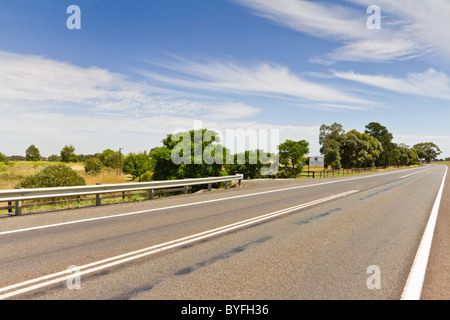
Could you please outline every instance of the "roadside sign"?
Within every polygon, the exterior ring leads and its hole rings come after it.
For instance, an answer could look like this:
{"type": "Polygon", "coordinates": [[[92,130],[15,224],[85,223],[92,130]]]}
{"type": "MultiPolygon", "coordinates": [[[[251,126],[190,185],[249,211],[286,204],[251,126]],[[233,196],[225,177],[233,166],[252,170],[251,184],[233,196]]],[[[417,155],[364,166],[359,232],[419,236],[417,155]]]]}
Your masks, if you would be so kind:
{"type": "Polygon", "coordinates": [[[314,157],[310,157],[309,161],[309,165],[311,166],[322,167],[324,166],[324,159],[325,158],[316,156],[314,157]]]}

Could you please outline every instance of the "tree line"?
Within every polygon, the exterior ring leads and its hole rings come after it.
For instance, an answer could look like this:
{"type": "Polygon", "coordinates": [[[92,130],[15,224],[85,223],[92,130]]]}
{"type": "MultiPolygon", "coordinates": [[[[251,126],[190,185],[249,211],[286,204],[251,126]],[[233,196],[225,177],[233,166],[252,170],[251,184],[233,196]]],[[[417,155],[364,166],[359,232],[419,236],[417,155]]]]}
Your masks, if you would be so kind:
{"type": "MultiPolygon", "coordinates": [[[[125,155],[118,151],[107,149],[100,153],[85,155],[75,153],[75,148],[71,145],[64,146],[59,155],[53,154],[46,160],[56,162],[83,162],[86,173],[95,175],[106,169],[121,171],[140,181],[178,179],[230,175],[241,173],[247,178],[262,178],[264,170],[273,167],[275,160],[277,171],[267,174],[273,177],[288,178],[299,177],[308,160],[309,148],[309,142],[305,140],[286,140],[278,145],[278,153],[267,153],[262,150],[249,150],[234,155],[223,145],[215,132],[207,129],[190,130],[183,135],[168,134],[162,141],[162,146],[146,151],[125,155]],[[177,154],[187,161],[179,163],[173,160],[173,155],[177,154]],[[209,137],[197,143],[194,137],[198,134],[209,137]],[[220,159],[221,161],[212,162],[207,159],[220,159]],[[179,150],[182,145],[185,149],[179,150]],[[197,159],[200,154],[202,159],[197,159]]],[[[324,156],[326,168],[341,169],[393,166],[406,166],[418,164],[420,160],[429,162],[435,159],[441,152],[438,146],[431,142],[418,143],[412,147],[402,144],[393,143],[393,136],[386,127],[376,122],[372,122],[365,126],[365,132],[360,132],[354,129],[346,132],[341,124],[321,125],[319,132],[320,153],[324,156]]],[[[0,152],[0,161],[16,160],[37,161],[42,159],[39,150],[34,144],[27,148],[23,159],[11,159],[0,152]]]]}
{"type": "Polygon", "coordinates": [[[408,166],[418,164],[420,160],[430,162],[435,159],[441,152],[438,146],[432,142],[426,142],[415,144],[412,148],[402,143],[398,144],[393,142],[393,136],[386,127],[376,122],[372,122],[366,125],[364,133],[353,130],[345,132],[342,125],[338,123],[334,123],[330,125],[323,125],[320,127],[319,142],[321,146],[320,151],[325,157],[325,165],[330,166],[334,169],[364,168],[378,166],[408,166]]]}

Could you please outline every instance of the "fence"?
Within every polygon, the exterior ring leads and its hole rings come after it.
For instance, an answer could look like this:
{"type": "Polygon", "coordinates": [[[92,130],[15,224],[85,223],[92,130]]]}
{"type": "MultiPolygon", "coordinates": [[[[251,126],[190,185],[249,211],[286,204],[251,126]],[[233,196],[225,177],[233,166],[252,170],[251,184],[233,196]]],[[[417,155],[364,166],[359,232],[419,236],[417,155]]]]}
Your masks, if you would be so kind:
{"type": "Polygon", "coordinates": [[[388,169],[388,167],[369,167],[367,168],[358,168],[346,169],[334,170],[312,171],[304,171],[302,172],[302,176],[307,177],[318,178],[333,177],[337,176],[350,175],[359,173],[372,172],[377,172],[379,171],[388,169]]]}
{"type": "Polygon", "coordinates": [[[112,184],[82,186],[51,188],[21,189],[5,190],[0,190],[0,203],[7,202],[8,206],[4,207],[10,211],[14,208],[15,215],[22,215],[23,201],[28,200],[52,199],[56,198],[75,197],[78,199],[82,196],[95,195],[95,205],[99,207],[102,203],[102,195],[107,194],[121,193],[122,198],[126,192],[146,190],[148,198],[152,199],[155,192],[162,189],[181,187],[184,193],[187,194],[190,186],[199,185],[207,185],[210,192],[213,183],[218,183],[225,182],[225,189],[228,189],[228,182],[237,180],[240,186],[243,174],[237,174],[233,176],[214,177],[193,179],[188,179],[161,181],[157,181],[134,183],[112,184]],[[12,201],[15,203],[13,207],[12,201]]]}

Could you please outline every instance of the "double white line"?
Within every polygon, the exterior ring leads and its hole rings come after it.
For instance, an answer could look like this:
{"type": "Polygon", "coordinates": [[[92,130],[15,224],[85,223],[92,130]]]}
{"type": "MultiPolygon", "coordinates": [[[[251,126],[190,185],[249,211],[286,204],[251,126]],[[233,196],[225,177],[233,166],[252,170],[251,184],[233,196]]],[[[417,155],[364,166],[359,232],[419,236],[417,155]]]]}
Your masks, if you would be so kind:
{"type": "MultiPolygon", "coordinates": [[[[299,205],[266,214],[224,226],[188,236],[142,249],[83,265],[77,267],[78,271],[76,276],[81,276],[119,265],[134,260],[167,250],[181,246],[247,226],[280,216],[288,213],[308,207],[352,194],[359,190],[351,190],[346,192],[319,199],[299,205]]],[[[0,299],[4,299],[35,290],[61,282],[69,280],[73,278],[73,270],[68,269],[62,271],[0,288],[0,299]]]]}

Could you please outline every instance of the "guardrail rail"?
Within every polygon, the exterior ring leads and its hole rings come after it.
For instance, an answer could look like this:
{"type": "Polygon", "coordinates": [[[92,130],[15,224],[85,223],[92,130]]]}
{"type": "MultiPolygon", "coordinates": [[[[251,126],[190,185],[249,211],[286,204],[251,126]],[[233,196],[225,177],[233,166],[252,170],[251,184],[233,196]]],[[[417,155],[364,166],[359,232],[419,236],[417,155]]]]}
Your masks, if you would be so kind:
{"type": "MultiPolygon", "coordinates": [[[[187,195],[189,186],[206,184],[210,192],[213,183],[227,182],[237,180],[240,186],[244,174],[237,174],[232,176],[213,177],[193,179],[187,179],[143,182],[115,184],[102,184],[83,186],[25,189],[0,190],[0,202],[14,202],[14,210],[15,215],[22,215],[22,202],[26,200],[34,200],[50,198],[72,197],[75,196],[96,195],[95,205],[100,207],[103,194],[111,193],[135,191],[148,190],[149,199],[152,199],[155,190],[160,189],[178,187],[182,187],[187,195]]],[[[225,189],[228,189],[228,183],[225,183],[225,189]]]]}

